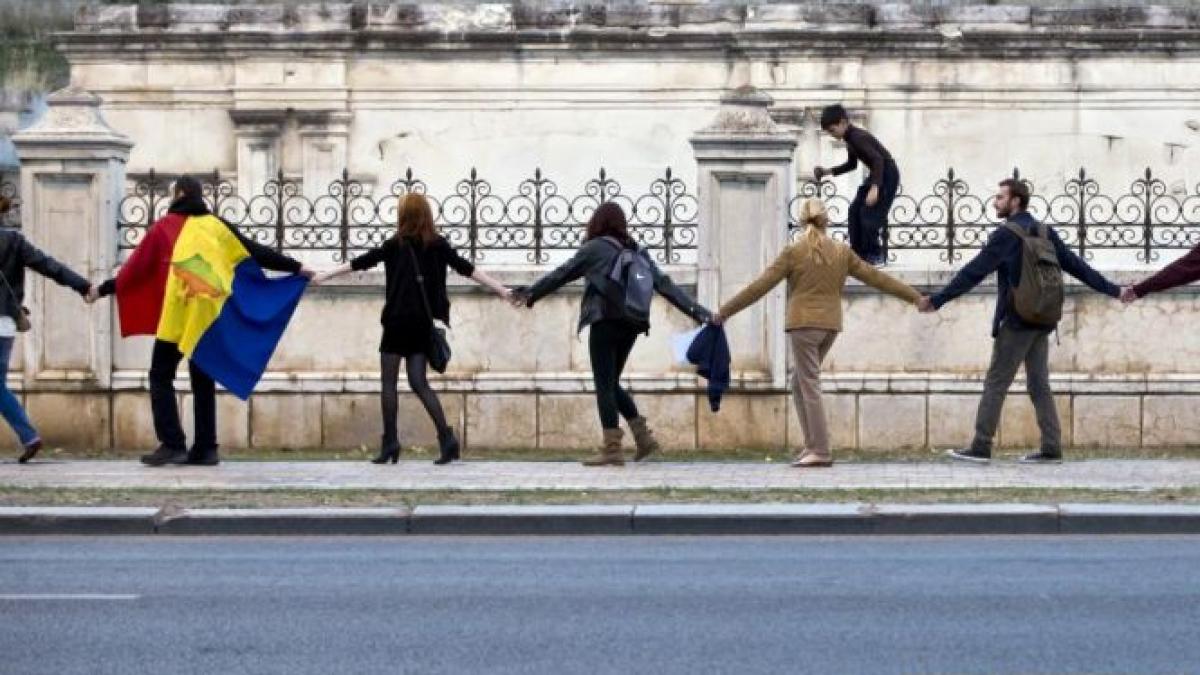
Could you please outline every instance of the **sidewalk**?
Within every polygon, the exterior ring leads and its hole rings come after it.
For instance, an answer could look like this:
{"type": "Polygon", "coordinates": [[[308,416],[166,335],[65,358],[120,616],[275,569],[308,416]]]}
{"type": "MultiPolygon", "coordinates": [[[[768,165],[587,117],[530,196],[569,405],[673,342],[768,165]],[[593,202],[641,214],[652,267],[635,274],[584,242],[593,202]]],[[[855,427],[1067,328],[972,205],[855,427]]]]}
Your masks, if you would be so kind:
{"type": "Polygon", "coordinates": [[[0,464],[0,487],[43,488],[247,490],[298,489],[310,490],[487,491],[559,490],[618,491],[666,489],[699,490],[925,490],[1022,488],[1126,491],[1200,488],[1200,460],[1088,460],[1049,466],[1019,465],[1009,460],[982,466],[935,459],[920,463],[843,463],[826,470],[800,470],[784,464],[741,462],[650,462],[617,468],[587,468],[575,462],[505,462],[471,461],[436,467],[426,460],[403,461],[397,465],[378,466],[365,462],[333,461],[274,462],[228,461],[216,467],[145,467],[135,460],[42,462],[20,465],[10,461],[0,464]]]}

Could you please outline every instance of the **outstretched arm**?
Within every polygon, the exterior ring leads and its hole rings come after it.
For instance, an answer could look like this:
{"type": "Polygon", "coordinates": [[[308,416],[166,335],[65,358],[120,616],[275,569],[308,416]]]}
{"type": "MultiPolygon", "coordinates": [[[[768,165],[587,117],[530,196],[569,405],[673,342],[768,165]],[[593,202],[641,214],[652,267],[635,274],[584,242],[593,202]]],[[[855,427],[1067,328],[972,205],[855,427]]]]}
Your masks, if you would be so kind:
{"type": "Polygon", "coordinates": [[[843,164],[836,166],[829,170],[829,173],[834,176],[838,176],[853,170],[857,168],[858,164],[858,160],[853,154],[849,154],[847,159],[843,164]]]}
{"type": "Polygon", "coordinates": [[[786,251],[777,257],[760,276],[736,294],[719,308],[717,316],[718,323],[722,323],[733,315],[758,301],[762,297],[790,274],[791,270],[790,257],[786,251]]]}
{"type": "Polygon", "coordinates": [[[1135,298],[1140,298],[1154,292],[1162,291],[1182,285],[1188,284],[1200,279],[1200,245],[1190,251],[1183,257],[1167,266],[1157,273],[1132,287],[1132,293],[1135,298]]]}
{"type": "Polygon", "coordinates": [[[1055,247],[1057,255],[1063,270],[1099,293],[1115,298],[1120,297],[1121,289],[1089,265],[1082,258],[1066,247],[1053,228],[1048,228],[1050,237],[1055,247]]]}
{"type": "Polygon", "coordinates": [[[651,260],[651,266],[655,291],[666,299],[676,308],[697,322],[702,323],[709,321],[712,317],[712,313],[706,308],[701,305],[681,288],[651,260]]]}
{"type": "Polygon", "coordinates": [[[504,299],[511,299],[512,291],[492,277],[477,268],[470,276],[472,280],[490,290],[499,296],[504,299]]]}
{"type": "Polygon", "coordinates": [[[313,283],[319,285],[338,277],[349,273],[354,270],[350,262],[318,274],[313,278],[313,283]]]}
{"type": "Polygon", "coordinates": [[[556,291],[564,285],[582,277],[586,272],[590,257],[590,252],[587,244],[579,249],[573,257],[554,270],[545,275],[531,286],[519,292],[519,298],[526,306],[531,307],[540,299],[556,291]]]}
{"type": "Polygon", "coordinates": [[[19,243],[19,251],[23,265],[63,286],[70,287],[85,298],[92,299],[91,284],[84,278],[57,260],[42,251],[32,244],[22,236],[19,243]]]}
{"type": "Polygon", "coordinates": [[[917,304],[922,297],[919,292],[907,284],[886,273],[881,271],[866,263],[856,255],[851,253],[849,272],[856,279],[879,290],[912,304],[917,304]]]}
{"type": "Polygon", "coordinates": [[[364,271],[372,268],[383,262],[389,253],[389,247],[395,246],[394,240],[389,239],[382,245],[372,249],[350,260],[349,262],[318,275],[314,278],[314,282],[319,284],[355,271],[364,271]]]}
{"type": "Polygon", "coordinates": [[[303,274],[311,279],[314,275],[298,261],[269,247],[253,241],[244,235],[236,226],[225,220],[220,219],[246,249],[250,255],[263,269],[296,274],[303,274]]]}
{"type": "Polygon", "coordinates": [[[1012,247],[1021,245],[1014,234],[1000,228],[993,232],[985,246],[970,262],[961,269],[942,291],[932,296],[930,301],[934,309],[939,309],[948,302],[970,291],[998,268],[1010,253],[1012,247]]]}

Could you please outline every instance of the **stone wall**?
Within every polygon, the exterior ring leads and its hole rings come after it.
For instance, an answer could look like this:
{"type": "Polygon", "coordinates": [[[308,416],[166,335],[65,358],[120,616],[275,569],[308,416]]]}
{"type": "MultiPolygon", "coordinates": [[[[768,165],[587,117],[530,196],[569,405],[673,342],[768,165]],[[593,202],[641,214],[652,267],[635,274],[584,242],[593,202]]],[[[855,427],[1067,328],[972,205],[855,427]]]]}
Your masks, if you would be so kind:
{"type": "MultiPolygon", "coordinates": [[[[886,451],[901,448],[941,448],[968,442],[991,345],[989,334],[994,288],[982,288],[929,317],[875,291],[852,284],[847,293],[846,329],[831,352],[823,382],[835,447],[886,451]]],[[[1200,400],[1200,350],[1187,326],[1200,311],[1200,296],[1191,290],[1154,296],[1130,307],[1073,286],[1064,321],[1052,347],[1053,386],[1060,405],[1067,445],[1127,448],[1193,447],[1200,437],[1196,413],[1200,400]]],[[[487,296],[464,289],[452,294],[455,358],[448,376],[434,378],[448,412],[473,453],[495,448],[580,449],[595,444],[598,427],[587,369],[586,338],[574,335],[578,291],[567,290],[523,314],[487,296]]],[[[378,431],[377,313],[382,303],[378,291],[349,286],[316,289],[305,299],[261,388],[247,404],[222,394],[220,406],[222,443],[228,447],[324,447],[331,451],[376,443],[378,431]]],[[[686,368],[672,365],[668,336],[689,327],[690,321],[658,301],[652,332],[637,343],[626,382],[670,449],[779,448],[796,446],[802,439],[788,393],[757,373],[740,371],[718,414],[710,413],[702,383],[686,368]]],[[[137,448],[154,444],[144,381],[150,346],[148,337],[117,342],[112,390],[92,393],[44,386],[23,393],[27,404],[52,443],[98,447],[137,448]]],[[[1003,448],[1024,448],[1037,444],[1037,428],[1020,377],[1005,410],[999,440],[1003,448]]],[[[415,398],[403,396],[400,425],[406,443],[431,445],[434,433],[415,398]]],[[[896,272],[922,289],[941,285],[944,273],[896,272]]],[[[186,381],[179,381],[186,419],[191,419],[186,381]]]]}
{"type": "MultiPolygon", "coordinates": [[[[412,165],[435,191],[447,192],[471,165],[490,176],[526,175],[540,165],[564,185],[582,184],[601,165],[642,186],[670,165],[700,197],[698,263],[668,270],[713,306],[763,266],[785,239],[781,209],[811,165],[839,160],[844,151],[814,129],[813,110],[841,99],[895,150],[908,183],[923,191],[952,164],[982,191],[1017,164],[1040,191],[1056,190],[1082,164],[1102,179],[1126,180],[1147,164],[1170,178],[1167,190],[1190,190],[1200,57],[1200,15],[1188,8],[1090,9],[909,4],[737,5],[327,3],[302,7],[102,6],[80,12],[76,30],[58,37],[77,87],[100,93],[114,151],[85,165],[115,177],[124,136],[132,142],[125,173],[221,170],[245,195],[278,169],[310,188],[344,167],[377,192],[412,165]],[[722,124],[722,95],[744,84],[771,95],[770,117],[743,133],[722,124]]],[[[990,349],[991,289],[966,296],[931,318],[853,284],[847,298],[847,328],[830,357],[825,382],[835,446],[878,449],[941,447],[967,442],[990,349]]],[[[461,283],[452,290],[455,358],[449,373],[435,381],[471,452],[503,447],[581,448],[596,443],[597,430],[584,337],[574,335],[578,290],[569,290],[523,315],[461,283]]],[[[1198,350],[1185,328],[1200,306],[1187,288],[1127,308],[1093,294],[1072,294],[1052,359],[1067,444],[1137,448],[1197,444],[1198,350]]],[[[309,292],[260,387],[249,404],[222,397],[222,442],[226,447],[349,447],[377,440],[379,274],[309,292]]],[[[780,318],[781,291],[733,322],[735,382],[719,415],[708,411],[702,382],[671,361],[667,338],[690,322],[659,302],[653,331],[637,347],[626,378],[669,448],[794,447],[801,439],[785,386],[780,318]]],[[[110,309],[74,317],[105,337],[80,351],[77,332],[37,328],[11,378],[51,443],[107,448],[153,445],[146,392],[147,339],[113,340],[110,309]],[[71,353],[80,365],[50,368],[42,356],[71,353]]],[[[1031,411],[1018,383],[1002,423],[1000,443],[1026,448],[1037,441],[1031,411]]],[[[115,270],[115,232],[96,216],[90,253],[78,262],[97,280],[115,270]]],[[[944,285],[953,267],[932,259],[904,260],[891,269],[922,290],[944,285]]],[[[415,400],[404,400],[401,425],[407,443],[430,443],[433,433],[415,400]]],[[[1095,258],[1116,282],[1142,278],[1148,267],[1130,254],[1095,258]]],[[[525,283],[545,269],[508,264],[490,268],[504,283],[525,283]]],[[[49,286],[33,301],[69,313],[77,300],[49,286]]],[[[80,166],[45,153],[37,171],[77,175],[80,166]]],[[[49,214],[60,229],[75,221],[30,203],[25,214],[49,214]]],[[[71,240],[54,228],[38,230],[43,245],[71,240]]],[[[23,185],[32,196],[35,177],[27,170],[23,185]]],[[[95,209],[116,210],[97,193],[95,209]]],[[[844,194],[861,175],[843,178],[844,194]]]]}

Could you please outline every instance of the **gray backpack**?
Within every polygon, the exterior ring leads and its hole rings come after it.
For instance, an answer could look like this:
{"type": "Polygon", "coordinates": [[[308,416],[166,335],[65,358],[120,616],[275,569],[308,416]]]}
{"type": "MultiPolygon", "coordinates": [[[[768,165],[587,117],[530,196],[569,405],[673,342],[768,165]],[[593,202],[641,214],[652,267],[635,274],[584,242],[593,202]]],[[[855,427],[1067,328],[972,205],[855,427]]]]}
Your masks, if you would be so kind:
{"type": "Polygon", "coordinates": [[[622,314],[625,319],[642,326],[649,326],[650,309],[655,291],[652,264],[641,248],[627,248],[614,238],[602,238],[618,250],[608,276],[610,301],[622,314]]]}
{"type": "Polygon", "coordinates": [[[1004,226],[1021,239],[1021,268],[1018,285],[1012,291],[1012,306],[1019,318],[1026,323],[1036,326],[1052,328],[1062,319],[1064,300],[1064,282],[1063,273],[1056,249],[1045,224],[1039,223],[1035,232],[1029,232],[1012,221],[1007,221],[1004,226]]]}

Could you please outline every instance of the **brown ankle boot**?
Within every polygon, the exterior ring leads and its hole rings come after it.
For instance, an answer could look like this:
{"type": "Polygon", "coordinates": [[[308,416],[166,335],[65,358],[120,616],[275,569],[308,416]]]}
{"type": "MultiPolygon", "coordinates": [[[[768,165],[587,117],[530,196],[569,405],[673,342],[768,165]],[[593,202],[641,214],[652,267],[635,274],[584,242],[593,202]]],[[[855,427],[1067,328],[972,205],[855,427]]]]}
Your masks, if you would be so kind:
{"type": "Polygon", "coordinates": [[[628,421],[637,449],[634,459],[635,462],[639,462],[655,452],[659,451],[661,447],[648,425],[646,418],[642,417],[636,417],[628,421]]]}
{"type": "Polygon", "coordinates": [[[584,466],[624,466],[622,447],[622,441],[623,433],[621,429],[603,429],[603,443],[598,455],[582,462],[584,466]]]}

